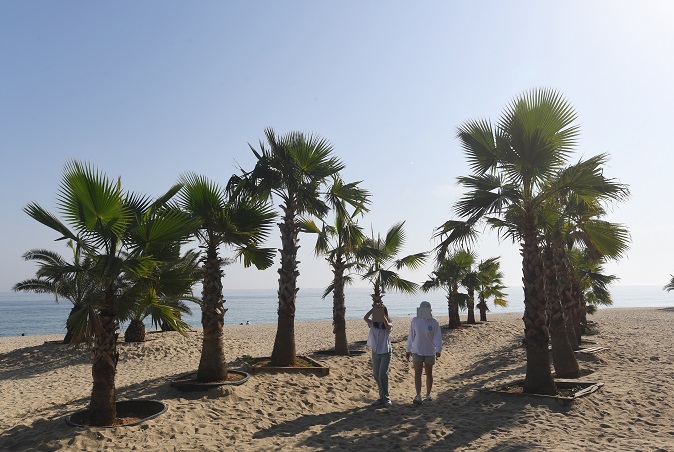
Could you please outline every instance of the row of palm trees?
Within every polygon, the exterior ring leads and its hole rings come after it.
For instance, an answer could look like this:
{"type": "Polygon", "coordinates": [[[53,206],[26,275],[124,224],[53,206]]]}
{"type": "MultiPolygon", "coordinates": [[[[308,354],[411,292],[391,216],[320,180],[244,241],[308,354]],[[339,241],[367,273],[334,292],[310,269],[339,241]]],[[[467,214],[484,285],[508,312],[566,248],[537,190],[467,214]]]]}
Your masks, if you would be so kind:
{"type": "MultiPolygon", "coordinates": [[[[223,340],[224,306],[222,283],[223,267],[233,260],[241,260],[246,267],[267,268],[273,264],[274,250],[262,247],[277,217],[271,203],[279,198],[283,217],[278,224],[281,234],[278,326],[271,362],[282,367],[295,363],[294,321],[298,271],[299,232],[324,221],[328,212],[333,208],[338,219],[350,218],[343,224],[354,229],[353,216],[367,211],[368,193],[356,183],[342,183],[339,173],[345,166],[332,155],[332,148],[324,139],[295,132],[279,137],[270,129],[266,129],[267,143],[261,143],[259,152],[251,147],[258,160],[254,169],[231,177],[225,189],[201,176],[187,173],[166,193],[155,200],[122,190],[121,180],[112,181],[91,166],[74,161],[66,164],[58,195],[58,209],[65,222],[33,202],[24,209],[29,215],[59,233],[58,240],[66,240],[73,252],[72,262],[52,252],[37,249],[24,256],[39,263],[39,269],[35,278],[17,284],[14,289],[53,293],[72,300],[75,305],[67,323],[72,343],[88,342],[93,352],[93,387],[89,413],[91,425],[109,425],[115,418],[115,378],[118,355],[116,348],[118,321],[132,319],[129,330],[142,329],[142,318],[150,314],[154,324],[162,322],[183,334],[189,326],[180,320],[181,300],[199,301],[202,313],[203,341],[197,379],[204,382],[225,380],[228,372],[223,340]],[[201,249],[180,255],[181,246],[195,239],[201,249]],[[201,298],[195,298],[191,292],[196,281],[202,282],[201,298]],[[221,258],[222,247],[233,249],[234,258],[221,258]],[[352,215],[347,214],[347,206],[353,208],[352,215]]],[[[404,242],[402,223],[392,228],[384,238],[359,236],[358,269],[372,282],[376,295],[393,286],[415,291],[416,285],[399,277],[390,267],[417,267],[426,256],[422,253],[390,262],[404,242]]],[[[350,245],[344,248],[350,257],[353,253],[350,245]]]]}
{"type": "MultiPolygon", "coordinates": [[[[619,257],[626,249],[627,229],[600,219],[605,201],[627,197],[627,187],[602,176],[603,155],[567,166],[566,161],[576,138],[575,114],[557,93],[540,89],[515,100],[494,129],[488,121],[470,121],[459,127],[459,136],[474,174],[458,179],[469,190],[456,206],[460,220],[450,220],[437,228],[436,269],[422,286],[400,277],[400,269],[417,269],[430,255],[427,251],[399,257],[405,242],[404,221],[391,227],[385,235],[365,233],[357,222],[369,209],[369,193],[357,182],[347,183],[339,176],[345,165],[333,155],[332,146],[321,137],[295,132],[282,136],[267,128],[259,149],[249,146],[258,161],[252,170],[242,169],[222,187],[195,173],[183,175],[175,186],[155,200],[123,191],[120,180],[113,182],[89,166],[74,161],[66,164],[57,204],[65,223],[35,203],[24,209],[32,217],[56,231],[72,247],[74,260],[51,262],[43,250],[26,256],[42,263],[35,279],[52,284],[49,291],[64,294],[66,282],[73,285],[78,308],[67,320],[75,341],[87,340],[92,345],[94,382],[90,407],[91,423],[106,426],[115,418],[116,329],[120,318],[140,318],[147,314],[183,333],[188,326],[179,318],[181,300],[198,300],[190,293],[197,278],[201,283],[203,343],[197,378],[201,381],[225,380],[228,371],[223,342],[224,304],[222,280],[224,265],[240,259],[246,267],[270,268],[276,250],[262,247],[277,220],[281,238],[278,297],[278,324],[271,360],[275,366],[293,366],[296,358],[294,326],[299,270],[297,258],[300,232],[316,233],[315,253],[327,258],[334,275],[323,296],[332,293],[336,353],[348,354],[345,326],[344,286],[357,275],[371,283],[373,301],[379,301],[388,289],[409,292],[446,288],[451,326],[459,326],[458,305],[468,307],[470,322],[474,321],[475,293],[483,321],[486,317],[486,298],[504,303],[498,259],[490,258],[475,266],[475,257],[463,247],[475,241],[478,222],[484,222],[502,231],[503,235],[522,244],[527,360],[526,391],[548,394],[555,391],[549,364],[549,331],[572,331],[576,337],[583,322],[583,293],[600,294],[589,301],[602,300],[601,290],[587,291],[586,281],[599,278],[578,278],[581,267],[573,263],[578,252],[595,260],[587,274],[600,275],[597,270],[603,259],[619,257]],[[181,254],[181,247],[195,239],[200,249],[181,254]],[[222,247],[231,248],[234,258],[222,258],[222,247]],[[467,288],[467,294],[458,293],[458,284],[467,288]],[[274,203],[280,208],[280,219],[274,209],[274,203]],[[333,211],[334,224],[326,220],[333,211]]],[[[26,281],[23,290],[36,290],[35,282],[26,281]]]]}
{"type": "Polygon", "coordinates": [[[505,299],[503,280],[504,275],[500,270],[500,262],[496,256],[482,261],[475,267],[476,256],[472,251],[460,249],[438,261],[435,269],[426,281],[422,284],[421,289],[425,292],[435,289],[441,288],[445,290],[448,303],[449,329],[458,328],[461,324],[459,313],[460,307],[467,310],[467,324],[475,324],[475,295],[477,294],[479,300],[477,307],[480,312],[480,321],[487,321],[486,312],[489,310],[486,301],[492,297],[495,305],[504,307],[508,305],[505,299]],[[459,292],[460,285],[466,289],[466,293],[459,292]]]}
{"type": "Polygon", "coordinates": [[[596,271],[606,259],[619,259],[627,249],[629,234],[624,226],[603,220],[607,203],[625,199],[629,194],[627,186],[604,176],[603,168],[608,156],[603,154],[569,165],[568,160],[576,145],[579,129],[575,124],[576,114],[570,104],[554,90],[536,89],[517,97],[505,109],[496,124],[484,119],[467,121],[458,128],[458,136],[473,173],[457,179],[467,191],[454,207],[459,220],[451,219],[437,229],[437,236],[442,240],[437,249],[440,260],[453,248],[476,241],[478,224],[486,224],[498,230],[502,236],[520,244],[522,263],[525,312],[524,316],[527,363],[524,392],[543,394],[557,394],[550,366],[549,344],[551,343],[555,370],[558,377],[577,377],[579,372],[572,345],[573,341],[579,342],[584,313],[586,286],[591,279],[597,288],[591,292],[595,302],[610,302],[606,286],[614,277],[606,277],[596,271]],[[574,265],[574,256],[584,255],[590,266],[574,265]]]}

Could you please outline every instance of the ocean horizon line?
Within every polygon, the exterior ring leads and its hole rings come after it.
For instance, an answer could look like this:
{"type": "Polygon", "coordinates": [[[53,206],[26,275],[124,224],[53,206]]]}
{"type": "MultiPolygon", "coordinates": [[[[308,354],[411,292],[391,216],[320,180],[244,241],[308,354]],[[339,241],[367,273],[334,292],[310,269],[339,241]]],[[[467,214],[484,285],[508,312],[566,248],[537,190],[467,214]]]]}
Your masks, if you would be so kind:
{"type": "MultiPolygon", "coordinates": [[[[29,335],[65,334],[65,323],[72,305],[67,299],[55,303],[53,294],[40,294],[20,292],[0,292],[0,337],[11,337],[29,335]]],[[[224,289],[223,294],[225,301],[225,326],[252,324],[276,324],[278,317],[278,300],[277,289],[224,289]]],[[[674,295],[662,290],[661,286],[649,285],[615,285],[611,289],[614,305],[598,308],[667,307],[674,305],[674,295]]],[[[433,291],[428,293],[404,294],[397,292],[386,292],[384,300],[392,317],[402,318],[416,315],[416,308],[422,300],[432,303],[434,316],[447,316],[447,299],[444,291],[433,291]]],[[[298,292],[296,304],[296,321],[332,321],[332,296],[322,298],[323,288],[305,288],[298,292]]],[[[371,288],[346,287],[346,319],[360,319],[371,307],[371,288]]],[[[490,314],[524,312],[523,294],[521,287],[510,286],[505,289],[509,303],[507,307],[498,307],[489,302],[490,314]]],[[[201,326],[201,311],[198,305],[189,303],[191,314],[182,317],[194,330],[201,326]]],[[[147,318],[146,329],[155,329],[147,318]]],[[[120,330],[125,331],[126,323],[121,323],[120,330]]],[[[462,320],[466,314],[465,310],[461,312],[462,320]]]]}

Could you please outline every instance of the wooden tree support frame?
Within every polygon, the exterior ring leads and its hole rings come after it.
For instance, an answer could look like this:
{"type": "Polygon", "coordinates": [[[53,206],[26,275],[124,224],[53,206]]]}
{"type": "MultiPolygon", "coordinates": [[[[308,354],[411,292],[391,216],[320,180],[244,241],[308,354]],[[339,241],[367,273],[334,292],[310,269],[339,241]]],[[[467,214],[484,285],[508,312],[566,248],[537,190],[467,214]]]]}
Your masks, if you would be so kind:
{"type": "Polygon", "coordinates": [[[607,349],[604,347],[599,346],[596,346],[592,347],[584,348],[574,351],[577,353],[595,354],[594,353],[607,349]]]}
{"type": "Polygon", "coordinates": [[[246,371],[250,373],[275,372],[307,373],[311,373],[319,375],[329,375],[329,368],[306,356],[302,355],[297,355],[297,358],[300,358],[311,364],[311,366],[284,367],[280,366],[258,365],[258,363],[269,361],[270,357],[255,358],[254,364],[246,363],[246,371]]]}
{"type": "Polygon", "coordinates": [[[570,380],[555,380],[555,384],[559,390],[574,390],[570,395],[550,395],[526,393],[515,389],[523,387],[524,383],[524,378],[507,384],[503,384],[495,387],[481,389],[480,392],[490,393],[521,397],[529,397],[551,399],[557,400],[563,406],[567,406],[574,402],[578,398],[586,396],[599,390],[605,384],[600,382],[593,382],[570,380]]]}

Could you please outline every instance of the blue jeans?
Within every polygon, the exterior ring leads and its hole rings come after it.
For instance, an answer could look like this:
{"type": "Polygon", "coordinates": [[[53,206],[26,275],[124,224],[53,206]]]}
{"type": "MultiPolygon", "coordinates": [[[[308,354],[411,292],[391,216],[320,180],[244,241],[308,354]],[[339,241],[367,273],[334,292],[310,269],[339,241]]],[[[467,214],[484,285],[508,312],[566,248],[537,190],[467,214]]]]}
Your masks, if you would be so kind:
{"type": "Polygon", "coordinates": [[[390,401],[388,379],[388,375],[391,358],[391,352],[383,354],[377,354],[373,352],[372,355],[372,364],[374,376],[378,386],[379,392],[379,399],[383,402],[390,401]]]}

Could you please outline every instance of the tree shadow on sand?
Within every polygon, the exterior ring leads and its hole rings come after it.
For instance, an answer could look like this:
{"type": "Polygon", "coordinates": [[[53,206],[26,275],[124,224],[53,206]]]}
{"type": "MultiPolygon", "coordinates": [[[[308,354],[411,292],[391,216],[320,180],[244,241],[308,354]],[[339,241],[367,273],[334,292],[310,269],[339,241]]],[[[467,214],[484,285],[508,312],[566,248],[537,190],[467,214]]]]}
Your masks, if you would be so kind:
{"type": "MultiPolygon", "coordinates": [[[[397,449],[401,450],[420,449],[451,450],[463,446],[469,447],[474,440],[510,427],[518,423],[525,414],[526,403],[515,401],[507,403],[496,403],[491,396],[476,394],[459,402],[451,402],[441,395],[432,403],[444,405],[439,409],[425,410],[425,406],[395,405],[388,409],[375,410],[369,407],[354,408],[345,410],[315,415],[305,415],[260,431],[253,435],[254,439],[277,437],[292,437],[298,435],[308,435],[299,445],[321,450],[327,447],[339,448],[346,447],[350,450],[388,450],[397,449]],[[486,417],[482,416],[487,411],[501,413],[486,417]]],[[[555,405],[543,402],[539,404],[555,409],[555,405]]],[[[523,443],[519,450],[527,450],[527,444],[523,443]]],[[[533,449],[536,443],[528,445],[533,449]]]]}
{"type": "MultiPolygon", "coordinates": [[[[544,406],[552,411],[563,412],[569,411],[555,401],[532,399],[515,399],[493,394],[485,394],[478,390],[495,383],[520,377],[526,368],[517,338],[513,342],[470,364],[470,369],[460,374],[444,377],[436,374],[436,387],[449,388],[438,394],[433,402],[416,406],[409,403],[398,403],[387,409],[373,409],[368,406],[314,415],[305,415],[256,432],[252,438],[305,436],[300,445],[312,448],[346,447],[350,450],[395,449],[420,449],[451,450],[461,447],[471,448],[472,442],[485,436],[492,437],[491,442],[498,441],[499,432],[522,423],[530,422],[528,409],[532,406],[544,406]]],[[[534,450],[541,445],[520,438],[516,450],[534,450]]],[[[506,445],[513,450],[514,444],[510,442],[506,445]]]]}
{"type": "Polygon", "coordinates": [[[9,379],[21,379],[32,378],[41,374],[53,371],[60,368],[83,364],[90,364],[90,356],[88,350],[83,347],[79,347],[75,348],[64,344],[43,344],[39,345],[16,349],[6,353],[0,354],[0,380],[9,379]]]}
{"type": "MultiPolygon", "coordinates": [[[[76,437],[80,435],[93,435],[102,441],[112,435],[99,428],[78,428],[68,426],[65,421],[66,417],[76,411],[86,409],[90,401],[89,396],[30,411],[30,417],[35,419],[29,423],[23,423],[20,419],[15,426],[0,433],[0,450],[5,451],[44,450],[55,450],[51,443],[59,442],[71,438],[70,445],[74,443],[76,437]]],[[[117,401],[132,399],[153,399],[165,402],[175,399],[176,391],[170,387],[166,377],[149,379],[128,385],[117,387],[117,401]]]]}

